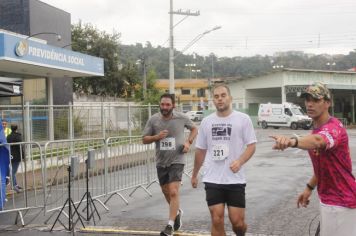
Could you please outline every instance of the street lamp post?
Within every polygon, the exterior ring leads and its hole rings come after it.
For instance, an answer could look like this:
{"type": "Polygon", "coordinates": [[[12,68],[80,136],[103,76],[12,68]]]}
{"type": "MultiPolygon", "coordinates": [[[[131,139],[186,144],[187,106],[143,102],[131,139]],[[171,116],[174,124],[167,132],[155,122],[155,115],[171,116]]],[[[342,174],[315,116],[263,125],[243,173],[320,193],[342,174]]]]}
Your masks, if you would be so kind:
{"type": "Polygon", "coordinates": [[[57,37],[57,41],[61,41],[62,38],[60,34],[53,32],[39,32],[41,33],[36,33],[31,35],[24,39],[27,40],[35,36],[42,35],[56,35],[57,37]]]}
{"type": "Polygon", "coordinates": [[[191,79],[191,75],[192,69],[191,68],[196,66],[196,64],[185,64],[185,67],[189,67],[189,79],[191,79]]]}
{"type": "Polygon", "coordinates": [[[272,68],[275,69],[283,69],[284,67],[285,66],[281,65],[275,64],[277,65],[273,65],[272,68]]]}
{"type": "Polygon", "coordinates": [[[169,37],[169,85],[169,90],[170,94],[174,94],[174,47],[173,28],[174,28],[173,21],[173,16],[174,14],[183,15],[187,17],[190,16],[199,16],[200,12],[199,11],[195,12],[191,12],[190,10],[184,11],[180,10],[176,11],[173,11],[173,0],[170,0],[170,13],[169,11],[170,17],[169,37]]]}
{"type": "Polygon", "coordinates": [[[170,26],[169,43],[170,47],[169,48],[169,92],[170,94],[174,94],[174,55],[173,36],[173,0],[170,0],[170,26]]]}
{"type": "Polygon", "coordinates": [[[211,54],[212,59],[211,60],[211,64],[212,68],[211,70],[212,72],[211,77],[213,80],[215,76],[214,73],[214,54],[211,54]]]}
{"type": "Polygon", "coordinates": [[[336,62],[327,62],[326,65],[327,65],[329,70],[333,70],[331,69],[336,66],[336,62]]]}
{"type": "Polygon", "coordinates": [[[203,37],[207,34],[212,32],[213,31],[223,28],[220,26],[216,26],[212,28],[212,29],[204,31],[204,32],[198,35],[192,40],[181,50],[180,54],[181,54],[191,47],[193,45],[203,37]]]}
{"type": "Polygon", "coordinates": [[[202,71],[199,69],[193,69],[192,72],[195,72],[196,76],[196,80],[197,78],[197,73],[202,71]]]}
{"type": "Polygon", "coordinates": [[[140,57],[141,58],[137,60],[136,64],[141,64],[143,69],[143,99],[146,99],[147,95],[146,97],[147,91],[147,78],[146,65],[147,67],[146,60],[146,56],[144,55],[140,57]]]}

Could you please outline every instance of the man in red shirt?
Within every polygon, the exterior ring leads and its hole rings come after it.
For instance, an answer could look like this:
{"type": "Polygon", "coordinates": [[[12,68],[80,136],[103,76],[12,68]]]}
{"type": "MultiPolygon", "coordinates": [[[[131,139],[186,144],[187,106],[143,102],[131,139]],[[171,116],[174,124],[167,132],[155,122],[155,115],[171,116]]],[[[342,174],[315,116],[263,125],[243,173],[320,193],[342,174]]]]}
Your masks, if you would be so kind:
{"type": "Polygon", "coordinates": [[[302,137],[290,137],[279,135],[270,136],[276,141],[272,148],[278,150],[283,150],[289,147],[298,148],[308,150],[313,166],[314,174],[307,184],[305,190],[299,196],[297,202],[299,206],[307,207],[312,190],[317,187],[319,197],[321,204],[321,236],[347,236],[356,235],[356,185],[355,178],[352,174],[352,165],[348,141],[348,136],[345,129],[339,120],[329,115],[328,110],[331,104],[331,98],[329,90],[322,83],[315,83],[305,89],[301,97],[305,98],[305,104],[308,114],[313,120],[314,127],[312,134],[302,137]]]}

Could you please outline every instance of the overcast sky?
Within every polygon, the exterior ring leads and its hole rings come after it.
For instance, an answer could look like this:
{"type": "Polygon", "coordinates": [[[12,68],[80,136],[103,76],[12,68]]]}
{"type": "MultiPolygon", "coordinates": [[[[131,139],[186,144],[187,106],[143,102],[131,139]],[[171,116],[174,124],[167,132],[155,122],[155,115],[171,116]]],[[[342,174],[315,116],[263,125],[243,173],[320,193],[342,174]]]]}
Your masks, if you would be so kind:
{"type": "MultiPolygon", "coordinates": [[[[231,57],[235,56],[270,55],[277,51],[298,50],[314,53],[327,53],[331,54],[346,53],[356,48],[356,0],[351,0],[173,0],[173,11],[183,10],[200,11],[200,16],[191,16],[187,18],[174,28],[174,41],[176,50],[181,50],[192,40],[200,34],[217,26],[221,26],[222,28],[205,35],[184,53],[188,54],[197,53],[201,55],[207,55],[213,53],[220,57],[225,56],[231,57]]],[[[81,19],[83,23],[91,23],[99,29],[111,33],[114,29],[122,34],[121,43],[126,44],[144,43],[148,40],[154,46],[160,45],[168,47],[169,25],[169,0],[42,0],[42,1],[71,13],[73,24],[81,19]]],[[[174,15],[174,23],[179,22],[184,16],[174,15]]]]}

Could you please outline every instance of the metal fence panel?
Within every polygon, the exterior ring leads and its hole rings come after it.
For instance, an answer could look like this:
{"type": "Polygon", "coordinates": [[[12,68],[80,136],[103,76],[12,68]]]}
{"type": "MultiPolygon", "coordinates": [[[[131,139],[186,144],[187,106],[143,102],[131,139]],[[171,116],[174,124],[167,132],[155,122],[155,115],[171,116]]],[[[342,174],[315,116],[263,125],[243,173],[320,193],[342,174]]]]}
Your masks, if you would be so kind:
{"type": "Polygon", "coordinates": [[[155,165],[154,150],[154,145],[146,145],[142,144],[142,136],[131,136],[129,137],[112,137],[107,139],[107,164],[108,168],[107,181],[107,193],[110,195],[106,202],[110,200],[110,198],[116,194],[120,196],[127,204],[129,202],[119,193],[125,190],[132,189],[131,195],[136,189],[140,188],[144,189],[150,196],[151,194],[146,187],[154,177],[155,172],[152,170],[155,165]]]}
{"type": "Polygon", "coordinates": [[[31,141],[44,142],[48,140],[78,139],[95,138],[104,138],[118,136],[132,136],[141,134],[144,127],[149,117],[159,111],[159,106],[143,105],[120,105],[113,103],[94,103],[96,104],[73,105],[40,105],[10,106],[0,105],[1,115],[2,119],[6,119],[10,123],[16,123],[19,128],[19,133],[29,132],[23,137],[27,137],[26,141],[31,141]],[[23,118],[28,121],[24,123],[23,118]],[[53,129],[51,125],[53,122],[53,129]]]}
{"type": "MultiPolygon", "coordinates": [[[[23,226],[25,222],[23,218],[22,211],[39,208],[43,208],[45,204],[45,194],[43,188],[43,182],[44,178],[43,171],[43,160],[42,149],[39,143],[29,142],[21,142],[17,143],[2,144],[1,146],[7,145],[10,149],[14,146],[20,146],[21,161],[19,162],[17,172],[13,173],[12,169],[15,168],[18,162],[10,162],[10,169],[8,174],[10,183],[6,187],[6,195],[7,201],[3,209],[0,214],[12,212],[17,212],[19,215],[23,226]],[[13,184],[16,177],[17,186],[13,184]],[[19,186],[23,187],[20,189],[17,187],[19,186]]],[[[1,158],[7,158],[12,159],[10,151],[7,157],[2,156],[1,158]]]]}
{"type": "Polygon", "coordinates": [[[86,192],[86,161],[88,157],[88,150],[95,149],[95,166],[89,170],[89,188],[92,198],[98,198],[105,195],[105,188],[106,184],[105,179],[105,139],[78,139],[76,140],[67,140],[51,141],[46,143],[44,151],[45,153],[45,182],[46,204],[45,208],[47,212],[58,210],[63,206],[68,196],[68,188],[69,174],[68,167],[71,166],[71,157],[73,157],[79,162],[78,169],[71,169],[72,172],[76,173],[71,180],[71,197],[74,203],[78,203],[86,192]]]}

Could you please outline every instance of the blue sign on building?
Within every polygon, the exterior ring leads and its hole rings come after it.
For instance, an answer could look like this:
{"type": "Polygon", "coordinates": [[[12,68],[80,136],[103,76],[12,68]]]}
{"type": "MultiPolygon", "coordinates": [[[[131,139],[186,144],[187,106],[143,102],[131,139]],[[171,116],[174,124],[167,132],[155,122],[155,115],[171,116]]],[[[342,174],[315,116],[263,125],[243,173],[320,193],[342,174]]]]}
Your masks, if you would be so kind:
{"type": "Polygon", "coordinates": [[[0,31],[0,71],[5,71],[1,66],[1,62],[9,62],[22,63],[27,65],[36,66],[44,68],[48,68],[48,72],[52,70],[51,74],[56,75],[60,72],[68,77],[104,76],[104,62],[102,58],[95,57],[69,50],[48,45],[44,43],[46,41],[39,40],[35,40],[31,38],[21,37],[17,35],[0,31]]]}

